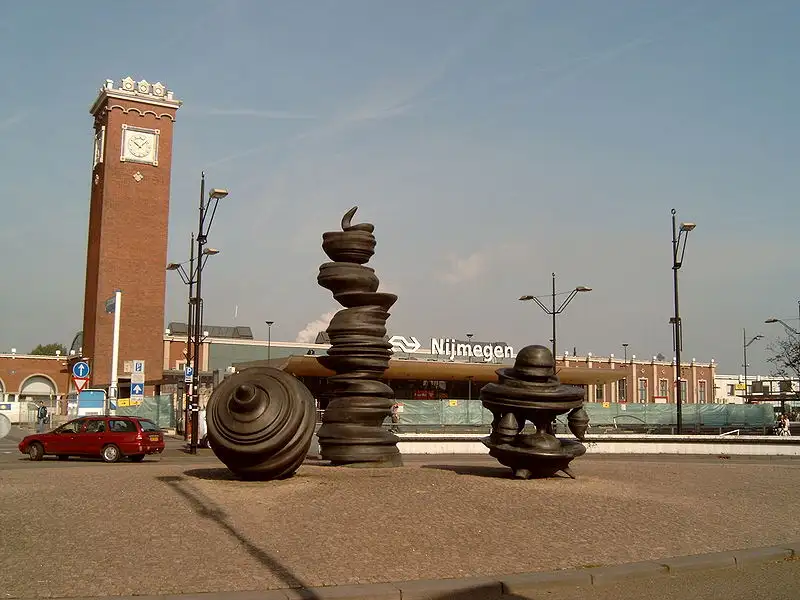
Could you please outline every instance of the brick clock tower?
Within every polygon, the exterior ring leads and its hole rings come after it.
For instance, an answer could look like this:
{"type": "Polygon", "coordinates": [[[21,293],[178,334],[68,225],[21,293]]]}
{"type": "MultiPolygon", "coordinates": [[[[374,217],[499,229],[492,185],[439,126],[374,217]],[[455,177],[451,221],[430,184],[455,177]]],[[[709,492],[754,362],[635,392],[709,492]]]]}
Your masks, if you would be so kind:
{"type": "Polygon", "coordinates": [[[107,387],[111,381],[114,315],[106,312],[106,301],[121,291],[118,376],[120,398],[129,397],[132,361],[144,361],[144,379],[148,387],[162,379],[164,346],[163,342],[169,205],[173,128],[177,111],[181,104],[163,84],[135,81],[127,76],[117,88],[113,80],[106,80],[90,110],[94,120],[94,154],[92,171],[83,326],[83,356],[92,364],[90,387],[107,387]]]}

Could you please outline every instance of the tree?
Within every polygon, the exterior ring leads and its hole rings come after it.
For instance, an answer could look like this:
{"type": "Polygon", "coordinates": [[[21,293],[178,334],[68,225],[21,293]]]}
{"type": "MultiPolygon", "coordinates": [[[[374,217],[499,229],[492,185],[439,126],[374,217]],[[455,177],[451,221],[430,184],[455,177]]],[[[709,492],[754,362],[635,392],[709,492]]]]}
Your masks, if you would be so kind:
{"type": "Polygon", "coordinates": [[[800,378],[800,336],[789,336],[785,338],[779,338],[766,347],[771,356],[766,360],[772,365],[772,374],[780,377],[796,379],[800,378]]]}
{"type": "Polygon", "coordinates": [[[30,353],[32,355],[36,355],[51,356],[56,355],[58,350],[63,355],[67,355],[67,349],[63,344],[59,343],[50,343],[48,344],[40,344],[35,347],[30,353]]]}

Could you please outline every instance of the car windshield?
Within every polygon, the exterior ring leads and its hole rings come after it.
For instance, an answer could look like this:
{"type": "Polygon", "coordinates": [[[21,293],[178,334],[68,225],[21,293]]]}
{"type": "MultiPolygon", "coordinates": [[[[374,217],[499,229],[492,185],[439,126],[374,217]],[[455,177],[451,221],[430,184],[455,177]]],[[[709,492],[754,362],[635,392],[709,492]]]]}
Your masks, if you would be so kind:
{"type": "Polygon", "coordinates": [[[138,420],[142,430],[143,431],[159,431],[158,427],[151,421],[142,419],[138,420]]]}

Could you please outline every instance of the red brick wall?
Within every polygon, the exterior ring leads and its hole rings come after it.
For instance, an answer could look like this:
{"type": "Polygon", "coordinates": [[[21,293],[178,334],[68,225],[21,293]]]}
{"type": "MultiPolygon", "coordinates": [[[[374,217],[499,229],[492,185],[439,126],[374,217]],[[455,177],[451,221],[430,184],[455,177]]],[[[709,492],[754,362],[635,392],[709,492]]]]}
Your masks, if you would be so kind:
{"type": "Polygon", "coordinates": [[[104,304],[117,288],[122,290],[119,363],[118,374],[123,377],[123,361],[144,360],[147,382],[162,378],[168,221],[174,108],[156,107],[160,116],[139,113],[136,109],[153,110],[152,106],[142,102],[113,98],[97,112],[95,126],[106,125],[104,159],[93,171],[87,255],[83,354],[92,360],[92,386],[106,386],[110,381],[114,315],[105,313],[104,304]],[[123,124],[160,130],[157,166],[120,161],[123,124]],[[138,183],[134,176],[138,171],[143,177],[138,183]]]}
{"type": "Polygon", "coordinates": [[[25,380],[32,376],[43,375],[50,378],[56,384],[56,395],[66,394],[71,381],[71,376],[67,368],[67,360],[63,357],[34,357],[25,355],[13,358],[6,356],[0,357],[0,379],[3,385],[3,391],[13,394],[18,394],[25,380]]]}

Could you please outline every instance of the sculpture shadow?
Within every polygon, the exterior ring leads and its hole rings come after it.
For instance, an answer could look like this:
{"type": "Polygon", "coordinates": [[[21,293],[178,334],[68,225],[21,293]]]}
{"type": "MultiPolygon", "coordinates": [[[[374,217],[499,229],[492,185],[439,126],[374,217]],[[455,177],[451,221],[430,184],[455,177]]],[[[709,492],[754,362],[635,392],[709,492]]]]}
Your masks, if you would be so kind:
{"type": "MultiPolygon", "coordinates": [[[[502,466],[457,465],[435,464],[423,465],[422,468],[449,471],[453,472],[460,475],[466,475],[502,479],[515,480],[510,468],[502,466]]],[[[561,478],[570,479],[567,475],[560,472],[546,478],[561,478]]]]}
{"type": "Polygon", "coordinates": [[[192,469],[184,471],[185,476],[206,480],[221,481],[245,481],[226,467],[219,467],[215,468],[202,468],[192,469]]]}
{"type": "MultiPolygon", "coordinates": [[[[308,589],[308,585],[300,579],[290,570],[274,557],[254,544],[228,522],[228,514],[210,499],[205,497],[200,491],[192,488],[183,476],[157,476],[157,480],[165,484],[179,496],[183,498],[192,509],[198,515],[211,521],[231,537],[256,560],[273,573],[289,588],[303,588],[303,597],[309,600],[320,600],[319,596],[308,589]]],[[[206,469],[212,471],[217,471],[223,469],[206,469]]]]}
{"type": "Polygon", "coordinates": [[[451,592],[447,592],[440,595],[426,597],[430,600],[475,600],[480,598],[504,600],[525,600],[525,597],[514,594],[507,593],[503,593],[502,596],[498,596],[498,589],[496,584],[487,584],[483,585],[478,585],[451,592]]]}

